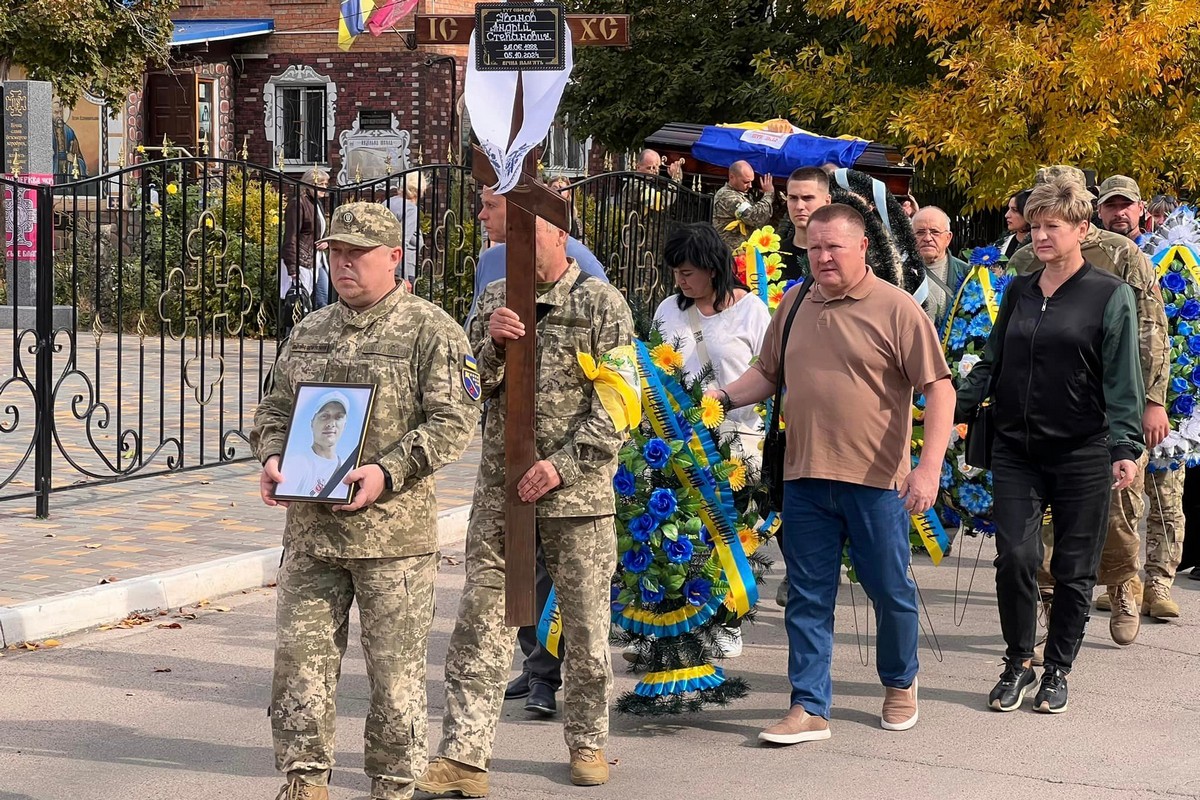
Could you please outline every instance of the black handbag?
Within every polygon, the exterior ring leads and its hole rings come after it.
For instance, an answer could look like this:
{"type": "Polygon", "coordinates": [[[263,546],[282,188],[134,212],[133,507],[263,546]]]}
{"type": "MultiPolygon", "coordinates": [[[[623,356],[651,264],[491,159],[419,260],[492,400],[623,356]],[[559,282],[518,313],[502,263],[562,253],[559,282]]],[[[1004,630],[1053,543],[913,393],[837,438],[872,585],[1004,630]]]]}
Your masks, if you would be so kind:
{"type": "Polygon", "coordinates": [[[798,291],[798,295],[785,320],[779,354],[778,380],[771,411],[771,418],[764,440],[762,468],[762,483],[767,490],[766,511],[783,512],[784,477],[784,466],[786,454],[786,434],[780,427],[781,407],[783,394],[785,387],[785,370],[787,346],[791,328],[797,312],[812,286],[813,278],[808,276],[804,281],[798,291]]]}
{"type": "Polygon", "coordinates": [[[976,408],[973,418],[969,421],[965,442],[965,461],[968,466],[980,469],[991,469],[991,464],[995,431],[994,430],[992,405],[990,395],[992,382],[989,378],[989,394],[976,408]]]}

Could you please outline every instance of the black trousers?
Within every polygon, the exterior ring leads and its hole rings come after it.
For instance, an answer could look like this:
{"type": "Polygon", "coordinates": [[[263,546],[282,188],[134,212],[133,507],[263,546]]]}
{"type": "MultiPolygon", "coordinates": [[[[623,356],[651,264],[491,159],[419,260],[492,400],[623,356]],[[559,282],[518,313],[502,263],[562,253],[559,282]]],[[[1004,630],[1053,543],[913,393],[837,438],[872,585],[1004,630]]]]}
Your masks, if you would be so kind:
{"type": "Polygon", "coordinates": [[[1049,569],[1056,582],[1045,652],[1045,664],[1069,671],[1081,645],[1108,523],[1112,470],[1107,444],[1101,441],[1049,459],[1034,459],[998,436],[993,454],[994,509],[997,555],[995,562],[998,608],[1009,661],[1031,660],[1035,644],[1038,601],[1037,570],[1043,559],[1042,520],[1047,504],[1053,508],[1054,546],[1049,569]]]}
{"type": "Polygon", "coordinates": [[[1177,566],[1179,572],[1200,566],[1200,466],[1188,468],[1186,472],[1183,496],[1183,508],[1186,522],[1184,543],[1181,563],[1177,566]]]}
{"type": "MultiPolygon", "coordinates": [[[[550,653],[537,639],[537,626],[525,626],[518,629],[517,640],[525,659],[522,668],[524,672],[529,674],[531,683],[540,683],[549,685],[556,692],[562,687],[561,668],[561,659],[550,653]]],[[[553,585],[552,579],[546,567],[539,537],[536,554],[535,593],[539,618],[544,609],[553,585]]],[[[560,653],[566,642],[560,641],[560,653]]]]}

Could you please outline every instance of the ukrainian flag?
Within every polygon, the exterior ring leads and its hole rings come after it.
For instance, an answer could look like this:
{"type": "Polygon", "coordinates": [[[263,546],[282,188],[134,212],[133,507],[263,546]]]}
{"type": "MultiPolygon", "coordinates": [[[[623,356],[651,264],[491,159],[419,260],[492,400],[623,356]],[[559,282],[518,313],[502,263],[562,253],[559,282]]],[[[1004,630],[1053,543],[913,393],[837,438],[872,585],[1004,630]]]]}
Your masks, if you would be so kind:
{"type": "Polygon", "coordinates": [[[375,0],[342,0],[340,7],[340,14],[338,34],[338,45],[341,50],[348,51],[356,38],[367,30],[367,22],[375,8],[375,0]]]}

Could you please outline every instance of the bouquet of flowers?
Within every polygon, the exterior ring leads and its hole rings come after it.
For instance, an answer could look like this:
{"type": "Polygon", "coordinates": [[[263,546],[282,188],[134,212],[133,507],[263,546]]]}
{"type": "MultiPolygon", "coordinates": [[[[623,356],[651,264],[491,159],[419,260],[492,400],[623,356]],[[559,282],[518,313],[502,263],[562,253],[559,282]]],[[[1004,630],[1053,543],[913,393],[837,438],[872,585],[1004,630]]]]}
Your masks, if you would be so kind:
{"type": "Polygon", "coordinates": [[[710,703],[724,704],[746,694],[748,687],[741,679],[729,679],[711,662],[717,640],[716,623],[746,613],[757,597],[756,581],[770,563],[754,552],[776,530],[778,520],[762,521],[751,508],[753,488],[745,463],[731,455],[730,443],[715,433],[725,416],[721,403],[703,396],[705,374],[690,382],[684,380],[682,355],[655,331],[646,343],[637,343],[643,391],[643,418],[620,452],[614,487],[617,500],[618,568],[612,586],[612,618],[641,653],[635,665],[648,671],[633,691],[618,700],[619,711],[653,715],[694,711],[710,703]]]}
{"type": "MultiPolygon", "coordinates": [[[[995,320],[1003,294],[1013,276],[1007,274],[999,276],[993,274],[992,267],[1001,261],[997,247],[984,247],[973,250],[969,259],[972,269],[960,288],[943,325],[942,339],[953,382],[957,385],[982,358],[983,350],[995,320]]],[[[990,471],[973,468],[965,462],[965,441],[967,426],[961,423],[953,429],[942,472],[938,503],[935,507],[942,524],[949,528],[963,526],[968,533],[994,533],[994,526],[991,520],[992,502],[992,477],[990,471]]],[[[923,397],[915,413],[923,417],[923,397]]]]}
{"type": "Polygon", "coordinates": [[[1200,320],[1200,265],[1197,254],[1200,250],[1200,226],[1193,211],[1185,207],[1174,212],[1155,233],[1148,246],[1154,248],[1152,260],[1156,267],[1166,312],[1171,349],[1171,362],[1167,401],[1171,432],[1150,454],[1150,470],[1176,469],[1200,463],[1200,320]]]}
{"type": "Polygon", "coordinates": [[[781,238],[772,226],[766,226],[752,232],[746,241],[734,254],[735,275],[755,294],[766,304],[772,313],[777,309],[787,288],[782,271],[782,258],[779,253],[781,238]]]}

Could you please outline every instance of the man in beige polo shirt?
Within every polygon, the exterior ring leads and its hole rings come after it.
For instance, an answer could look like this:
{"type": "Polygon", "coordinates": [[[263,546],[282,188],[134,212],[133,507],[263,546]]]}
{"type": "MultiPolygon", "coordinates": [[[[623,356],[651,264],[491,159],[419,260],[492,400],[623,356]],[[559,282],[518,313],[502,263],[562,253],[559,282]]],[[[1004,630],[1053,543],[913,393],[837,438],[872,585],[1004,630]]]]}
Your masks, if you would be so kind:
{"type": "Polygon", "coordinates": [[[785,717],[759,734],[760,741],[786,745],[828,738],[832,694],[830,670],[834,615],[843,547],[847,540],[857,577],[875,605],[878,631],[877,670],[885,690],[881,726],[888,731],[905,731],[917,724],[918,615],[915,583],[910,578],[909,514],[928,511],[935,498],[952,422],[955,395],[947,365],[931,321],[911,296],[874,276],[866,264],[867,242],[863,217],[847,205],[833,204],[814,211],[808,226],[809,254],[815,282],[794,318],[785,354],[781,354],[784,323],[801,290],[789,290],[767,331],[758,362],[738,380],[711,393],[733,408],[753,404],[771,395],[782,377],[787,387],[782,412],[787,424],[782,548],[790,587],[785,619],[789,642],[790,709],[785,717]],[[925,441],[917,467],[910,469],[911,412],[914,390],[926,396],[925,441]]]}

